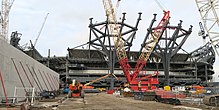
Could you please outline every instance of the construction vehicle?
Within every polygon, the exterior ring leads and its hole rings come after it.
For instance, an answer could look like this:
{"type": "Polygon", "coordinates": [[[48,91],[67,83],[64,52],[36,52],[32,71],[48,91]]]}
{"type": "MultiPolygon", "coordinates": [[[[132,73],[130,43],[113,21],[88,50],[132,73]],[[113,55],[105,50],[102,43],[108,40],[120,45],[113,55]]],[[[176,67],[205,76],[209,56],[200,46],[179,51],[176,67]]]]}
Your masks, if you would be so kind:
{"type": "Polygon", "coordinates": [[[84,98],[84,91],[82,90],[82,86],[84,85],[80,84],[80,82],[76,80],[72,80],[72,84],[69,85],[69,90],[68,95],[69,99],[71,97],[79,97],[84,98]]]}
{"type": "Polygon", "coordinates": [[[148,76],[140,78],[141,79],[137,78],[137,77],[149,58],[149,57],[160,38],[165,29],[164,27],[168,24],[170,15],[169,17],[170,12],[169,11],[165,11],[162,19],[156,28],[151,34],[152,35],[148,37],[148,41],[146,43],[146,38],[143,45],[144,45],[144,47],[141,52],[141,54],[138,60],[134,70],[133,74],[131,74],[132,72],[130,71],[131,67],[128,62],[128,58],[125,51],[124,44],[121,37],[120,31],[117,25],[116,15],[114,9],[112,5],[112,1],[110,0],[103,0],[104,7],[107,15],[111,33],[114,38],[114,44],[119,62],[122,68],[127,81],[129,84],[132,90],[138,90],[145,91],[149,89],[155,89],[156,87],[152,85],[154,84],[158,84],[158,82],[157,78],[152,78],[153,75],[148,76]],[[149,81],[143,81],[143,79],[147,79],[149,81]]]}
{"type": "MultiPolygon", "coordinates": [[[[126,54],[126,51],[124,47],[124,43],[122,39],[120,29],[117,22],[116,15],[116,10],[114,10],[111,0],[103,0],[103,3],[107,18],[108,18],[108,25],[110,28],[110,32],[111,36],[113,36],[114,43],[114,47],[116,51],[117,57],[127,81],[128,85],[127,89],[128,88],[129,88],[134,92],[134,96],[136,99],[151,100],[155,100],[157,97],[157,101],[168,102],[174,104],[178,104],[181,102],[177,99],[175,99],[174,95],[170,94],[170,92],[166,93],[164,92],[166,91],[158,91],[156,85],[158,85],[159,84],[158,79],[152,77],[158,75],[158,71],[154,74],[146,76],[141,78],[137,78],[137,77],[142,69],[146,64],[146,63],[154,49],[155,45],[156,46],[165,30],[165,28],[169,22],[170,15],[170,11],[164,11],[164,15],[163,17],[157,26],[152,30],[148,31],[147,35],[142,45],[142,47],[140,51],[140,55],[133,72],[131,72],[131,67],[128,62],[128,58],[126,54]]],[[[155,22],[156,15],[154,15],[154,19],[151,21],[155,22]]]]}
{"type": "MultiPolygon", "coordinates": [[[[72,84],[69,84],[68,91],[68,98],[69,97],[79,97],[84,98],[84,93],[97,93],[101,92],[97,89],[93,89],[95,88],[93,86],[89,86],[92,84],[98,81],[106,78],[112,75],[113,76],[118,80],[118,78],[112,73],[110,74],[108,74],[101,77],[93,80],[83,85],[78,81],[74,79],[73,81],[72,79],[72,84]]],[[[67,91],[66,89],[63,90],[66,90],[67,91]]]]}
{"type": "Polygon", "coordinates": [[[205,95],[203,99],[203,103],[210,106],[218,106],[219,102],[219,88],[213,87],[206,87],[206,93],[204,93],[205,95]]]}

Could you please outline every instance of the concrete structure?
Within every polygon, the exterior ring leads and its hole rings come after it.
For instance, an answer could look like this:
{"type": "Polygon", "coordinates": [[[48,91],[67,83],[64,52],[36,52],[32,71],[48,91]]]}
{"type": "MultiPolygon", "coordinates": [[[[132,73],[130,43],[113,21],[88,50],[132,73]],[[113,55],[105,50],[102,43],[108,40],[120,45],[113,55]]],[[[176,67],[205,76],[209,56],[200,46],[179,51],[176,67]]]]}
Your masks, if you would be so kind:
{"type": "MultiPolygon", "coordinates": [[[[19,87],[20,88],[35,88],[36,92],[40,92],[44,90],[51,91],[60,89],[59,88],[59,74],[45,66],[29,56],[6,42],[2,40],[0,40],[0,74],[0,79],[1,83],[0,92],[0,100],[5,98],[5,96],[9,97],[13,97],[15,88],[19,87]]],[[[16,96],[25,96],[25,92],[29,92],[28,91],[24,89],[19,89],[21,90],[17,90],[16,96]]]]}

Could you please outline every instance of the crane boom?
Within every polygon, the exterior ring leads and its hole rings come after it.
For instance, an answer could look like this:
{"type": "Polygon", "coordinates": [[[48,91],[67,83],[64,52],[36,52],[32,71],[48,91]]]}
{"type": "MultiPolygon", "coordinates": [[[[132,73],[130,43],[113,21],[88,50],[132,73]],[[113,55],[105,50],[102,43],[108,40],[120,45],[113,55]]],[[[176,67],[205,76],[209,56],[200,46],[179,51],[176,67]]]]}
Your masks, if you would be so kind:
{"type": "Polygon", "coordinates": [[[134,72],[131,77],[131,80],[133,80],[137,77],[139,73],[145,65],[150,56],[154,49],[154,48],[158,42],[162,34],[165,29],[165,26],[168,24],[170,16],[170,12],[168,11],[164,11],[164,15],[162,19],[161,20],[158,25],[152,33],[150,37],[149,35],[148,41],[145,42],[145,45],[138,60],[136,65],[135,68],[134,72]]]}
{"type": "Polygon", "coordinates": [[[202,20],[204,25],[204,27],[208,36],[208,37],[213,48],[219,57],[219,54],[216,48],[219,48],[219,31],[218,33],[219,27],[219,19],[217,13],[219,12],[218,7],[219,0],[195,0],[197,6],[202,20]]]}
{"type": "Polygon", "coordinates": [[[38,35],[35,41],[33,46],[35,47],[41,33],[46,21],[49,14],[48,12],[45,17],[42,25],[39,32],[38,31],[38,35]]]}
{"type": "Polygon", "coordinates": [[[102,0],[103,2],[104,7],[106,15],[108,18],[108,25],[110,28],[110,34],[112,35],[114,42],[114,48],[115,46],[117,56],[120,64],[123,70],[124,74],[125,75],[128,82],[132,81],[131,80],[130,75],[130,65],[128,64],[128,60],[126,52],[124,47],[124,43],[123,43],[121,35],[120,30],[117,24],[116,13],[116,12],[113,7],[112,2],[111,0],[102,0]]]}
{"type": "Polygon", "coordinates": [[[168,24],[170,15],[169,16],[170,12],[168,11],[164,11],[164,15],[162,19],[159,23],[158,25],[152,33],[149,39],[145,44],[146,44],[144,47],[140,56],[135,67],[135,70],[133,74],[131,75],[130,69],[131,67],[128,62],[128,60],[122,39],[120,31],[117,25],[116,12],[113,7],[112,2],[111,0],[103,0],[104,10],[105,8],[106,15],[108,18],[108,24],[110,28],[110,32],[112,35],[114,40],[114,44],[119,62],[122,68],[127,81],[129,83],[135,79],[138,75],[141,70],[146,63],[154,48],[158,42],[160,38],[160,37],[165,29],[164,27],[168,24]]]}

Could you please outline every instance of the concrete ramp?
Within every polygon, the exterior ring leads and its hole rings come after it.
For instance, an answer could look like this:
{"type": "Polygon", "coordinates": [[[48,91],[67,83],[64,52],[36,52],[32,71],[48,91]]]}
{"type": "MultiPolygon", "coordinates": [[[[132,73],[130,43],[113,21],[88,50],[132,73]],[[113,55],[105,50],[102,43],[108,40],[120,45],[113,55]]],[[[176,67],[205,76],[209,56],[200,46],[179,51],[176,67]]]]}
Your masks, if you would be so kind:
{"type": "Polygon", "coordinates": [[[15,94],[14,93],[15,87],[17,88],[32,88],[34,87],[38,92],[45,90],[51,91],[60,89],[59,88],[59,74],[40,63],[27,55],[19,50],[15,48],[6,42],[0,39],[0,86],[0,100],[6,96],[7,94],[7,97],[13,97],[14,95],[18,96],[25,96],[26,91],[28,92],[28,89],[25,91],[24,89],[17,89],[17,93],[15,94]]]}

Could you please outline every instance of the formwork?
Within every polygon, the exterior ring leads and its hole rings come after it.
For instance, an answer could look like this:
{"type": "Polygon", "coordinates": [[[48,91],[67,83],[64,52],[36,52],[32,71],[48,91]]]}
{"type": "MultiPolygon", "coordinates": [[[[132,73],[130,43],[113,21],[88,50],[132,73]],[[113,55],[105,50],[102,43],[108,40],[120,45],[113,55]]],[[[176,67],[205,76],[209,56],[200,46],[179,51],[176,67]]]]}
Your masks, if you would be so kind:
{"type": "Polygon", "coordinates": [[[59,74],[40,63],[32,58],[21,51],[15,48],[6,42],[0,39],[0,79],[1,83],[0,90],[0,101],[7,98],[14,97],[16,94],[16,97],[21,97],[26,95],[31,89],[31,92],[33,87],[35,92],[42,92],[43,90],[50,91],[54,91],[59,89],[59,74]]]}

